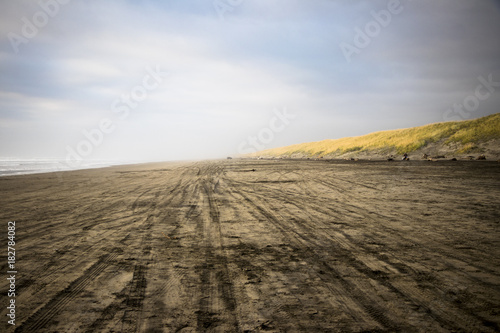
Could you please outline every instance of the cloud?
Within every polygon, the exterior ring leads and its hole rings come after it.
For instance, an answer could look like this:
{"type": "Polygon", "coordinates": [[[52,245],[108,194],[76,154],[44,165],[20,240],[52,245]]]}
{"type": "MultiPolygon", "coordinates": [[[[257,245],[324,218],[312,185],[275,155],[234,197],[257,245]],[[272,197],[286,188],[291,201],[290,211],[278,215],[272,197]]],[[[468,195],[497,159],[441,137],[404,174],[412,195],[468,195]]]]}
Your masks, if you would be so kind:
{"type": "MultiPolygon", "coordinates": [[[[362,134],[383,129],[414,126],[442,120],[444,111],[454,103],[458,103],[476,87],[478,76],[493,73],[500,82],[498,7],[493,1],[400,1],[404,9],[348,63],[338,44],[343,42],[352,43],[357,27],[363,28],[373,17],[372,12],[387,9],[388,1],[258,1],[242,1],[221,18],[211,2],[184,1],[180,2],[143,1],[72,2],[60,5],[44,26],[14,53],[8,33],[22,34],[23,24],[43,9],[37,1],[0,2],[0,113],[2,135],[11,137],[0,144],[0,155],[27,157],[64,157],[68,146],[74,147],[85,138],[81,132],[97,127],[103,118],[110,118],[117,127],[88,158],[146,159],[150,160],[219,157],[235,153],[240,143],[267,125],[274,108],[286,107],[297,114],[297,120],[271,142],[268,147],[362,134]],[[123,120],[113,111],[113,102],[131,93],[135,87],[142,84],[148,68],[157,67],[168,73],[158,87],[147,92],[147,97],[123,120]]],[[[498,111],[498,91],[474,115],[480,116],[498,111]]]]}

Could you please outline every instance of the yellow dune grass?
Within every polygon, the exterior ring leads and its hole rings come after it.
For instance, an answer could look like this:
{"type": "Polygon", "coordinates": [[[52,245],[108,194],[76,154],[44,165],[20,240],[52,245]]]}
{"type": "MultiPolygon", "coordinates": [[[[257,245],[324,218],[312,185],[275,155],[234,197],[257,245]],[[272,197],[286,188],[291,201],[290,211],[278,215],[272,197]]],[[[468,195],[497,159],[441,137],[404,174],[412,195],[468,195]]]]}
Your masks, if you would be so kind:
{"type": "Polygon", "coordinates": [[[399,154],[406,152],[410,153],[426,146],[431,143],[440,142],[444,144],[456,143],[461,147],[457,153],[465,153],[480,143],[495,139],[500,139],[500,113],[472,120],[437,123],[411,128],[376,132],[361,136],[326,140],[315,142],[305,143],[267,150],[251,154],[251,156],[290,156],[296,154],[319,157],[331,154],[339,155],[350,152],[377,151],[395,151],[399,154]]]}

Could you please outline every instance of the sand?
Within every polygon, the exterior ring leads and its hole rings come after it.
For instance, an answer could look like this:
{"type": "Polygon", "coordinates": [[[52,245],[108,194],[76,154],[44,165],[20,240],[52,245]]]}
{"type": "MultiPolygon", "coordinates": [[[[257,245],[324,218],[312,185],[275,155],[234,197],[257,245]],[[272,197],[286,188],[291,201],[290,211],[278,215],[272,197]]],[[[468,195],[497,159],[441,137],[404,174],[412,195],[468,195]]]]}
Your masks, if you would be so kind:
{"type": "Polygon", "coordinates": [[[0,177],[1,239],[6,253],[7,221],[16,220],[16,327],[7,324],[7,260],[2,255],[0,289],[2,331],[31,332],[354,332],[369,331],[392,332],[493,332],[500,331],[500,163],[487,161],[393,162],[340,161],[235,160],[138,165],[61,173],[0,177]]]}

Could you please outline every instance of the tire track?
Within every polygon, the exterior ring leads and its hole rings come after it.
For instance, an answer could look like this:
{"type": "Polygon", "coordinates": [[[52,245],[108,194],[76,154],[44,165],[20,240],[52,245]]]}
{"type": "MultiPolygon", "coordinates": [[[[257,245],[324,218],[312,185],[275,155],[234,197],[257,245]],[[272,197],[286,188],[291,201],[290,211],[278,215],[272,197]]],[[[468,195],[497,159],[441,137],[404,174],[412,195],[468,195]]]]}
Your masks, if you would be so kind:
{"type": "MultiPolygon", "coordinates": [[[[131,228],[119,242],[125,244],[129,241],[133,242],[129,246],[133,245],[134,234],[143,234],[137,248],[137,255],[133,259],[136,263],[133,267],[133,272],[132,279],[129,283],[130,287],[125,294],[125,301],[116,300],[103,310],[103,314],[95,321],[90,326],[90,328],[105,327],[119,312],[123,312],[121,319],[123,332],[135,332],[139,329],[142,319],[142,308],[146,293],[147,283],[146,277],[148,268],[148,264],[152,261],[151,256],[151,236],[149,232],[154,223],[154,219],[158,216],[158,204],[162,195],[164,195],[165,190],[156,188],[162,187],[160,183],[159,186],[144,192],[137,196],[131,206],[134,216],[139,216],[146,212],[148,216],[139,223],[131,223],[131,228]]],[[[174,189],[178,187],[178,182],[174,189]]]]}
{"type": "Polygon", "coordinates": [[[205,331],[212,328],[213,325],[220,325],[232,327],[234,330],[239,331],[239,321],[237,315],[237,304],[234,293],[234,288],[228,266],[227,256],[224,249],[222,232],[220,222],[220,214],[217,202],[213,195],[214,185],[212,185],[217,183],[212,178],[221,172],[222,168],[216,165],[212,165],[200,174],[207,176],[207,178],[200,181],[204,196],[208,203],[208,217],[204,219],[202,230],[204,243],[203,246],[205,262],[199,267],[199,271],[201,282],[201,296],[199,304],[199,309],[197,313],[197,326],[199,331],[205,331]]]}
{"type": "MultiPolygon", "coordinates": [[[[98,244],[102,244],[104,239],[108,239],[110,235],[115,233],[116,231],[112,229],[107,229],[109,230],[99,232],[98,238],[94,237],[82,247],[79,240],[75,242],[71,242],[67,240],[61,245],[66,245],[60,250],[56,250],[51,256],[47,263],[30,272],[30,276],[40,276],[42,277],[36,280],[38,286],[50,281],[54,281],[53,273],[60,273],[75,262],[68,260],[62,260],[65,254],[69,252],[87,253],[98,244]]],[[[135,220],[131,222],[126,224],[117,223],[120,227],[120,231],[123,232],[129,225],[131,229],[137,229],[135,220]]],[[[150,191],[146,191],[137,198],[141,198],[150,191]]],[[[85,238],[85,234],[79,234],[79,238],[81,239],[85,238]]],[[[44,233],[50,233],[52,229],[46,229],[44,233]]],[[[86,229],[83,233],[87,233],[90,229],[86,229]]],[[[28,240],[36,236],[30,234],[30,238],[28,240]]],[[[93,217],[86,220],[89,220],[95,219],[93,217]]],[[[72,225],[64,226],[69,228],[72,225]]],[[[102,212],[101,208],[98,212],[102,212]]],[[[130,231],[129,236],[132,232],[134,231],[130,231]]],[[[77,224],[76,222],[71,225],[77,224]]]]}
{"type": "MultiPolygon", "coordinates": [[[[374,215],[384,219],[388,219],[388,217],[376,212],[354,205],[342,202],[342,204],[351,208],[354,213],[358,214],[371,221],[373,225],[377,225],[377,229],[372,231],[371,235],[376,235],[376,232],[383,230],[384,234],[397,234],[398,239],[403,243],[419,245],[419,240],[407,236],[399,230],[391,228],[384,224],[379,223],[374,219],[374,215]]],[[[468,266],[478,270],[492,274],[497,275],[496,271],[478,264],[474,257],[471,256],[469,261],[465,261],[463,257],[456,255],[454,249],[449,249],[446,247],[438,247],[433,243],[426,242],[425,245],[426,250],[440,255],[444,259],[450,258],[464,266],[468,266]]],[[[330,187],[345,196],[350,198],[351,201],[360,202],[360,198],[357,198],[349,194],[344,191],[340,191],[330,182],[318,179],[317,182],[330,187]]],[[[415,220],[424,225],[424,220],[399,212],[398,213],[404,220],[415,220]]],[[[468,275],[468,278],[473,280],[477,283],[485,283],[485,282],[472,276],[468,275]]],[[[458,265],[448,261],[448,265],[453,266],[459,273],[462,269],[456,266],[458,265]]],[[[322,207],[316,205],[315,209],[324,212],[324,208],[330,209],[328,206],[322,207]]],[[[373,229],[373,227],[368,224],[364,226],[373,229]]]]}
{"type": "MultiPolygon", "coordinates": [[[[341,232],[337,227],[334,231],[325,224],[320,222],[307,212],[307,208],[303,206],[304,201],[299,198],[291,198],[287,196],[284,199],[299,209],[299,210],[308,215],[308,219],[302,220],[294,219],[296,228],[297,227],[301,230],[297,233],[293,228],[292,232],[304,239],[307,244],[316,244],[314,248],[320,248],[325,246],[315,239],[307,236],[315,233],[318,223],[323,224],[324,230],[330,242],[334,244],[340,244],[341,248],[336,247],[334,250],[341,253],[341,257],[346,258],[345,263],[360,273],[383,286],[399,298],[403,300],[405,304],[413,304],[414,307],[424,309],[435,321],[452,330],[460,330],[461,327],[473,327],[472,322],[476,325],[487,324],[487,326],[497,325],[480,316],[475,315],[471,317],[463,306],[448,304],[444,307],[437,304],[432,294],[422,292],[419,288],[412,287],[407,283],[398,283],[396,286],[388,281],[385,275],[378,271],[374,271],[368,267],[365,263],[359,260],[350,253],[357,253],[360,247],[367,253],[371,253],[364,246],[357,244],[355,246],[347,235],[343,233],[344,237],[338,237],[341,232]],[[308,222],[306,222],[316,220],[316,224],[308,222]]],[[[253,205],[271,220],[276,223],[278,219],[270,210],[262,207],[263,206],[253,201],[253,205]]],[[[369,307],[365,307],[368,313],[374,314],[374,319],[378,318],[381,310],[371,305],[369,307]]],[[[270,197],[265,192],[262,194],[253,193],[255,196],[260,197],[262,202],[266,202],[264,197],[270,197]]],[[[386,260],[382,261],[388,265],[393,267],[399,271],[401,269],[386,260]]],[[[366,304],[362,296],[358,294],[357,296],[362,303],[366,304]]],[[[316,211],[321,210],[317,204],[313,204],[316,211]]],[[[373,220],[371,216],[364,214],[366,216],[373,220]]],[[[376,256],[378,260],[383,256],[376,256]]],[[[283,224],[282,227],[286,228],[287,225],[283,224]]],[[[340,276],[334,276],[337,280],[340,276]]],[[[380,322],[386,324],[386,320],[380,322]]],[[[246,200],[251,200],[246,196],[246,200]]],[[[389,234],[395,230],[390,230],[389,234]]],[[[330,266],[326,263],[326,267],[330,266]]],[[[414,285],[417,285],[416,280],[414,285]]],[[[410,267],[407,268],[412,271],[410,267]]]]}
{"type": "MultiPolygon", "coordinates": [[[[306,258],[302,258],[309,263],[309,267],[319,266],[318,270],[314,271],[315,275],[325,282],[330,289],[330,280],[338,282],[343,290],[349,291],[349,294],[356,302],[370,317],[386,329],[397,331],[404,327],[401,322],[397,322],[386,316],[387,311],[379,306],[373,301],[353,283],[343,278],[341,274],[324,260],[324,255],[317,253],[316,249],[307,244],[316,244],[316,241],[305,236],[305,233],[300,233],[293,229],[279,218],[265,208],[247,195],[240,191],[236,192],[244,198],[245,202],[258,211],[270,222],[284,234],[290,243],[299,248],[305,249],[306,251],[315,255],[314,259],[306,258]],[[329,274],[319,274],[319,270],[325,271],[329,274]],[[330,276],[328,280],[324,277],[326,275],[330,276]]],[[[332,290],[337,297],[338,295],[337,291],[332,290]]]]}
{"type": "Polygon", "coordinates": [[[66,305],[76,298],[80,293],[104,271],[117,256],[117,252],[103,256],[83,273],[80,277],[70,283],[70,285],[61,291],[44,306],[37,311],[18,327],[14,332],[35,332],[49,325],[51,321],[63,308],[66,305]]]}
{"type": "MultiPolygon", "coordinates": [[[[470,316],[461,304],[455,304],[447,303],[446,306],[437,307],[436,299],[433,295],[411,285],[417,286],[416,281],[402,283],[398,281],[397,286],[390,282],[385,275],[378,271],[374,271],[362,261],[352,254],[359,252],[359,249],[363,249],[365,256],[372,257],[373,263],[382,262],[395,270],[402,271],[400,265],[396,266],[381,255],[372,256],[370,252],[365,245],[353,242],[350,236],[341,230],[337,229],[333,230],[329,228],[325,228],[324,233],[328,236],[329,240],[335,244],[340,244],[342,247],[336,247],[336,251],[341,253],[341,257],[347,258],[346,263],[361,273],[367,276],[385,287],[400,298],[406,303],[423,309],[437,322],[451,330],[458,330],[462,327],[466,327],[471,326],[471,323],[480,324],[488,321],[483,317],[476,315],[470,316]]],[[[304,213],[308,215],[308,219],[304,219],[302,223],[297,220],[296,224],[301,226],[301,234],[307,235],[312,233],[317,224],[321,224],[326,227],[325,223],[309,214],[299,199],[293,204],[304,213]],[[315,220],[316,224],[306,222],[315,220]]],[[[406,272],[412,272],[413,277],[417,274],[411,267],[399,261],[404,268],[406,272]]],[[[392,229],[386,232],[388,234],[395,233],[392,229]]],[[[394,258],[398,257],[393,253],[394,258]]],[[[404,274],[409,277],[410,275],[404,274]]]]}
{"type": "Polygon", "coordinates": [[[122,318],[122,332],[136,332],[139,330],[142,318],[142,308],[146,293],[147,283],[146,275],[148,268],[144,265],[135,265],[131,285],[131,286],[126,298],[126,309],[122,318]]]}
{"type": "Polygon", "coordinates": [[[175,269],[165,282],[149,284],[148,278],[152,278],[161,272],[165,271],[164,263],[158,260],[160,254],[165,253],[165,250],[175,247],[177,243],[176,237],[179,227],[175,216],[171,217],[169,213],[172,209],[181,207],[184,202],[189,199],[190,192],[186,189],[192,184],[192,180],[188,178],[191,170],[184,170],[175,181],[176,185],[161,195],[157,195],[148,212],[148,218],[141,231],[143,235],[138,246],[138,253],[135,260],[134,272],[130,289],[126,297],[126,307],[122,319],[122,332],[134,332],[141,331],[147,327],[150,330],[157,330],[163,328],[161,315],[167,317],[170,313],[165,313],[166,309],[162,301],[172,284],[182,280],[186,274],[184,269],[175,269]],[[155,313],[155,316],[148,318],[146,322],[143,316],[147,313],[155,313]],[[164,227],[175,227],[169,232],[163,232],[164,227]],[[152,308],[156,304],[162,305],[158,309],[152,308]],[[168,225],[163,223],[169,221],[168,225]],[[155,310],[162,311],[159,313],[155,310]]]}

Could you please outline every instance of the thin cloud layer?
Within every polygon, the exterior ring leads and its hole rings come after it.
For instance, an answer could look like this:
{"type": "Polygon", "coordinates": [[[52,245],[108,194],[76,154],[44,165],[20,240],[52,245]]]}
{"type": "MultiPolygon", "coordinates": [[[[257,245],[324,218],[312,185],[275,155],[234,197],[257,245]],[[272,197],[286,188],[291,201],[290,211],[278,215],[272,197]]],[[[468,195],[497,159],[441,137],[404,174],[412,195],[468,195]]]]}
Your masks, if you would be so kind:
{"type": "Polygon", "coordinates": [[[104,3],[46,0],[39,3],[28,1],[4,2],[0,3],[0,156],[65,158],[84,141],[90,141],[90,151],[80,145],[83,159],[158,160],[213,158],[236,154],[241,144],[262,133],[259,145],[268,148],[295,143],[363,134],[384,129],[407,127],[460,118],[475,118],[500,111],[500,67],[500,6],[494,1],[359,1],[250,1],[230,2],[223,12],[211,2],[109,1],[104,3]],[[491,93],[470,111],[458,114],[446,110],[464,101],[488,75],[492,75],[491,93]],[[295,118],[282,130],[272,132],[272,137],[263,136],[277,110],[285,110],[295,118]],[[109,120],[113,130],[106,133],[99,128],[102,120],[109,120]],[[350,45],[358,50],[347,56],[343,45],[350,45]],[[103,137],[89,135],[99,129],[103,137]]]}

